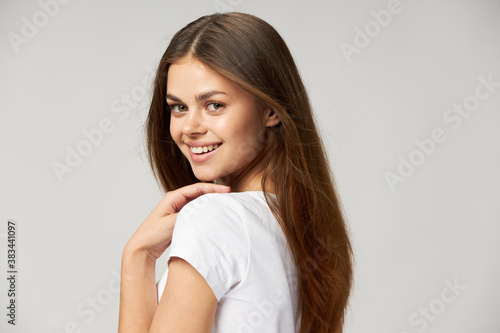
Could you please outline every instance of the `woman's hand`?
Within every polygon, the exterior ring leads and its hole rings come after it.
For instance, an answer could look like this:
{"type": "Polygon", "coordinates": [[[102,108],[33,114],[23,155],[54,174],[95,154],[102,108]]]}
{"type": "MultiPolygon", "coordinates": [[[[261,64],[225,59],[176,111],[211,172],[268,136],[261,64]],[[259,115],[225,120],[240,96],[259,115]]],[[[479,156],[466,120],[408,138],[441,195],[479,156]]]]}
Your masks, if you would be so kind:
{"type": "Polygon", "coordinates": [[[177,216],[177,214],[185,204],[203,194],[217,192],[221,193],[230,191],[230,187],[216,184],[200,182],[180,188],[174,191],[169,191],[140,226],[127,243],[124,250],[137,251],[142,251],[146,253],[154,263],[170,245],[173,231],[177,216]]]}

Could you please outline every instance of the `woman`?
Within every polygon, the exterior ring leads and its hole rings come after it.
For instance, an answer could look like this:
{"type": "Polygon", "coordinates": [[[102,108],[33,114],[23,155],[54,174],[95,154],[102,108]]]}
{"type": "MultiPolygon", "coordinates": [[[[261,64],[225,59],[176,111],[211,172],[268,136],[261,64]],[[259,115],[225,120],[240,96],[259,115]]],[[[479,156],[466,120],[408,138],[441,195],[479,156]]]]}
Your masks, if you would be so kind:
{"type": "Polygon", "coordinates": [[[162,58],[156,75],[152,103],[146,124],[148,155],[151,166],[166,195],[129,240],[123,252],[120,307],[119,332],[341,332],[352,283],[352,252],[346,226],[323,144],[316,127],[307,94],[288,48],[274,28],[256,16],[240,13],[219,13],[202,17],[183,28],[175,35],[162,58]],[[156,286],[155,262],[169,246],[168,269],[156,286]]]}

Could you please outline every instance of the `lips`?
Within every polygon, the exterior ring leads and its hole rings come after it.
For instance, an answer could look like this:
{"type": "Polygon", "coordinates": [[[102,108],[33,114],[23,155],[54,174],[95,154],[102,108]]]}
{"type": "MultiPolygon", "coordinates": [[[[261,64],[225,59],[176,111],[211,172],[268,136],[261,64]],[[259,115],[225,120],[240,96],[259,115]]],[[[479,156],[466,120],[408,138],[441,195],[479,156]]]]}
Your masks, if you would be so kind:
{"type": "Polygon", "coordinates": [[[194,147],[190,147],[190,149],[193,153],[197,154],[201,154],[210,152],[214,150],[218,149],[221,144],[217,144],[213,145],[203,146],[194,147]]]}
{"type": "Polygon", "coordinates": [[[187,142],[183,142],[190,147],[200,147],[212,145],[212,146],[217,144],[219,145],[223,143],[219,142],[215,142],[201,141],[197,141],[193,142],[189,141],[187,142]]]}
{"type": "Polygon", "coordinates": [[[197,146],[190,146],[187,142],[186,145],[188,145],[190,157],[193,162],[197,163],[201,163],[207,161],[219,151],[220,146],[222,146],[222,143],[216,143],[214,144],[219,146],[217,148],[212,150],[213,151],[208,151],[208,147],[206,146],[201,146],[195,145],[197,146]],[[193,149],[202,149],[203,147],[207,147],[207,152],[201,153],[197,153],[193,152],[193,149]]]}

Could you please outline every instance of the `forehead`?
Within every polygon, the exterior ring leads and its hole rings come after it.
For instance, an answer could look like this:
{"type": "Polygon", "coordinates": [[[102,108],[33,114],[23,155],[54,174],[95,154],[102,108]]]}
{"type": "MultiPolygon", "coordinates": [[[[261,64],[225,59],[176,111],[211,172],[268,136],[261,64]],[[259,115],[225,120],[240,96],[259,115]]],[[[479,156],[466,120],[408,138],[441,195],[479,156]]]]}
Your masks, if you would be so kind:
{"type": "Polygon", "coordinates": [[[209,86],[213,87],[214,86],[223,87],[227,89],[234,89],[234,84],[229,80],[203,63],[199,60],[191,56],[186,56],[171,64],[168,71],[167,78],[167,88],[184,89],[192,90],[198,88],[205,88],[209,86]]]}
{"type": "Polygon", "coordinates": [[[221,91],[225,93],[229,96],[248,99],[253,99],[252,95],[231,81],[196,58],[188,55],[170,64],[167,76],[167,94],[175,95],[179,97],[189,98],[202,92],[211,91],[221,91]]]}

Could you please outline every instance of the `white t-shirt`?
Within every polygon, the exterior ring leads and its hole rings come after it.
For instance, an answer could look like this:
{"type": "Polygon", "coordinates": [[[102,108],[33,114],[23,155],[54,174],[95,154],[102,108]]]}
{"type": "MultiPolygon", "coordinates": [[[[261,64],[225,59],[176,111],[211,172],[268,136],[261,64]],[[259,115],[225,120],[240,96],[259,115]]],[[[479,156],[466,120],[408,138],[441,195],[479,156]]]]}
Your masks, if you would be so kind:
{"type": "MultiPolygon", "coordinates": [[[[300,327],[300,313],[298,307],[298,279],[291,252],[286,246],[286,239],[278,223],[267,204],[262,191],[249,191],[245,192],[215,193],[205,194],[189,202],[178,213],[167,260],[174,256],[182,258],[191,264],[205,279],[213,291],[218,301],[212,333],[240,333],[263,332],[269,333],[288,332],[298,332],[300,327]]],[[[159,303],[166,283],[168,272],[168,267],[161,279],[157,282],[158,298],[159,303]]]]}

